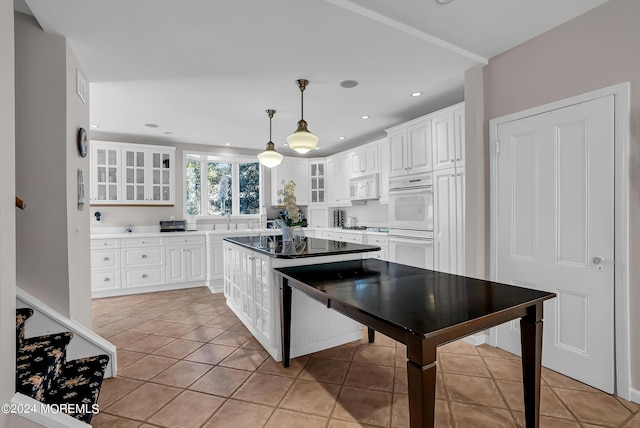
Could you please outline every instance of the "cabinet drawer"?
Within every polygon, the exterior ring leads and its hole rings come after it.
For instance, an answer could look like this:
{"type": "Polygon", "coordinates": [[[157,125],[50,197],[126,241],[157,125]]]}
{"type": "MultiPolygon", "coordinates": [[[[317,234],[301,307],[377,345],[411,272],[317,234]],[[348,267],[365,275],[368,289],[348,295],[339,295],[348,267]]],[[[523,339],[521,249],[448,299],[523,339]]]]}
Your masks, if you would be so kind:
{"type": "Polygon", "coordinates": [[[119,271],[115,270],[107,271],[91,274],[91,290],[98,290],[115,289],[119,288],[119,271]]]}
{"type": "Polygon", "coordinates": [[[149,248],[127,249],[122,252],[122,267],[124,268],[141,266],[162,265],[164,264],[164,247],[153,247],[149,248]]]}
{"type": "Polygon", "coordinates": [[[142,269],[128,269],[122,271],[123,278],[123,287],[149,286],[152,285],[160,285],[164,283],[164,267],[152,267],[154,268],[142,269]]]}
{"type": "Polygon", "coordinates": [[[352,234],[340,232],[325,232],[324,235],[325,239],[345,242],[352,242],[362,244],[364,241],[364,236],[361,234],[352,234]]]}
{"type": "Polygon", "coordinates": [[[95,250],[91,252],[91,267],[92,271],[98,269],[116,269],[119,267],[119,263],[120,249],[113,249],[111,250],[95,250]]]}
{"type": "Polygon", "coordinates": [[[147,247],[160,246],[164,245],[164,239],[161,237],[148,237],[146,238],[128,238],[122,239],[121,246],[122,244],[122,248],[147,247]]]}
{"type": "Polygon", "coordinates": [[[90,247],[93,251],[93,249],[109,249],[120,248],[120,239],[93,239],[92,238],[90,247]]]}
{"type": "Polygon", "coordinates": [[[201,235],[195,236],[179,236],[175,237],[165,238],[166,245],[192,244],[204,244],[205,240],[205,237],[201,235]]]}
{"type": "Polygon", "coordinates": [[[367,240],[368,244],[376,244],[379,246],[388,246],[388,237],[384,236],[371,236],[371,235],[367,237],[367,240]]]}

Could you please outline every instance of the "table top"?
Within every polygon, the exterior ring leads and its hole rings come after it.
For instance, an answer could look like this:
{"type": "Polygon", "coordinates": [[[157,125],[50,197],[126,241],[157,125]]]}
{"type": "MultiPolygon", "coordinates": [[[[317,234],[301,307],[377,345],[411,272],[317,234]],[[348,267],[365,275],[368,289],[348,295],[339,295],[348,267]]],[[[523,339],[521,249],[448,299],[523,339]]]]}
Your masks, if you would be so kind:
{"type": "Polygon", "coordinates": [[[250,249],[270,257],[291,259],[298,258],[326,256],[354,253],[361,253],[382,250],[379,246],[329,240],[307,237],[303,239],[284,243],[281,236],[262,237],[252,236],[246,236],[244,237],[226,237],[224,240],[250,249]]]}
{"type": "Polygon", "coordinates": [[[341,302],[367,314],[393,327],[419,335],[426,336],[433,332],[484,317],[490,316],[515,307],[524,307],[555,297],[552,293],[407,266],[375,259],[360,260],[281,268],[275,269],[289,279],[299,282],[319,292],[328,299],[341,302]]]}

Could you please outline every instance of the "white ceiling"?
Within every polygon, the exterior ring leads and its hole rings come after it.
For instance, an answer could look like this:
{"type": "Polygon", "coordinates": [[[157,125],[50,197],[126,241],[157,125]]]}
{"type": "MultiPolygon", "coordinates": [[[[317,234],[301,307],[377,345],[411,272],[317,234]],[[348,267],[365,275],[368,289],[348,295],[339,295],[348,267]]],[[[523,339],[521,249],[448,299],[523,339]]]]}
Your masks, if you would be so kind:
{"type": "Polygon", "coordinates": [[[322,156],[340,151],[383,135],[383,129],[463,100],[464,71],[601,4],[608,0],[456,0],[444,6],[433,0],[226,0],[92,0],[25,0],[44,31],[65,36],[79,60],[90,83],[90,122],[100,126],[91,135],[101,139],[174,142],[264,149],[269,130],[267,108],[278,110],[273,120],[273,139],[277,149],[287,156],[294,153],[282,145],[286,136],[293,132],[300,117],[300,94],[294,80],[305,77],[310,83],[305,92],[305,116],[310,130],[320,138],[319,149],[314,155],[322,156]],[[348,79],[361,83],[353,89],[342,88],[338,83],[348,79]],[[425,94],[419,98],[410,97],[416,90],[425,94]],[[144,127],[148,123],[159,124],[158,128],[144,127]]]}

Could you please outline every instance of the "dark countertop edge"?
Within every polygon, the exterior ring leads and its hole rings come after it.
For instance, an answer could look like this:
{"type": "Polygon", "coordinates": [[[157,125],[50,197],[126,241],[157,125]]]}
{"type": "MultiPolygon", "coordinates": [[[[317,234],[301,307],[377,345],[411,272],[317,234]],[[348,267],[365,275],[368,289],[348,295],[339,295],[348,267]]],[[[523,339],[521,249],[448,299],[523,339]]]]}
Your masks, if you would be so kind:
{"type": "MultiPolygon", "coordinates": [[[[236,240],[232,237],[224,237],[223,240],[243,247],[264,255],[274,258],[287,259],[292,259],[316,257],[335,256],[346,254],[363,253],[368,252],[381,251],[381,247],[364,244],[352,244],[355,245],[359,245],[366,248],[339,250],[332,252],[313,254],[279,254],[271,252],[265,249],[256,248],[256,247],[236,240]]],[[[312,238],[315,239],[322,239],[320,238],[312,238]]],[[[240,237],[245,239],[246,237],[240,237]]],[[[331,239],[326,241],[332,241],[331,239]]]]}

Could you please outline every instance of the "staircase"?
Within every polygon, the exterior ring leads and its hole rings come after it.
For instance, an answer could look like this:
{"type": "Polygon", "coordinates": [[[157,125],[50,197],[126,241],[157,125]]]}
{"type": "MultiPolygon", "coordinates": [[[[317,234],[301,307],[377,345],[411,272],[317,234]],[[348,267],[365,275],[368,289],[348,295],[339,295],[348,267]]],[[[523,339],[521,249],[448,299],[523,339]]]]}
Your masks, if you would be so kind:
{"type": "Polygon", "coordinates": [[[98,411],[97,402],[104,375],[109,359],[109,355],[100,355],[67,361],[66,356],[67,346],[73,337],[73,333],[67,332],[24,338],[25,321],[34,314],[31,308],[18,308],[16,314],[16,391],[45,404],[54,405],[60,411],[88,424],[94,414],[98,411]]]}

